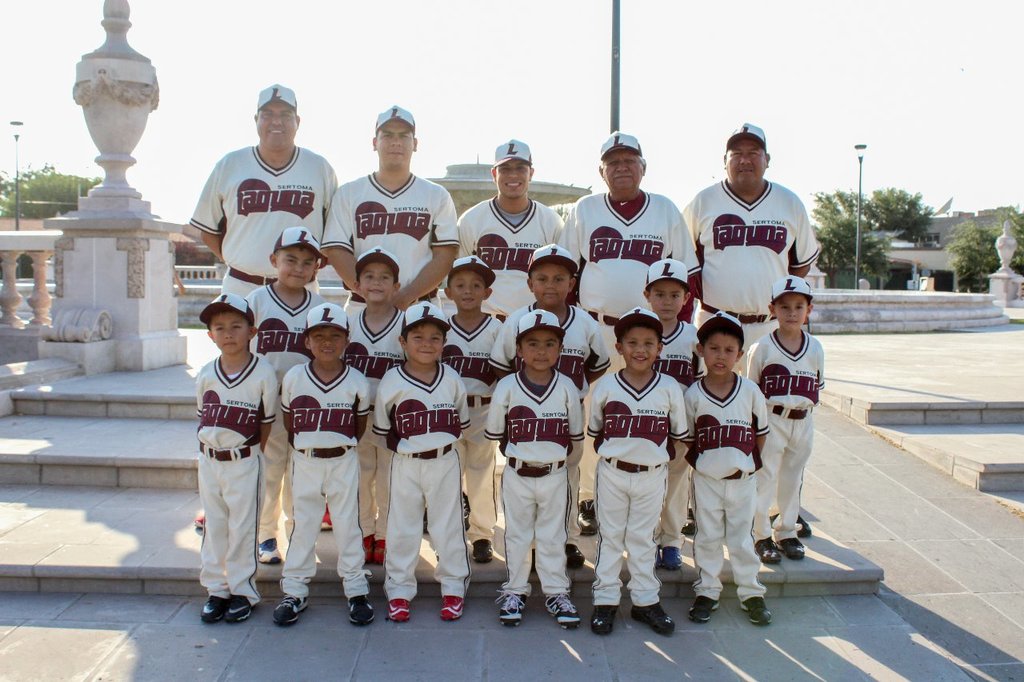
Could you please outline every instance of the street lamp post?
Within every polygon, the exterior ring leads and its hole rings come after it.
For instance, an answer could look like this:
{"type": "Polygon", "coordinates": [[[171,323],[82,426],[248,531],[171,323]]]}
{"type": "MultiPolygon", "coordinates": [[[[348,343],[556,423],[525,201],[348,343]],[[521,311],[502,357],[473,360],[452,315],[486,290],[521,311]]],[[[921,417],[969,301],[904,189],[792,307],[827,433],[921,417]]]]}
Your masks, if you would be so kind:
{"type": "Polygon", "coordinates": [[[619,130],[620,98],[620,65],[621,61],[620,44],[620,0],[612,0],[612,36],[611,71],[611,100],[610,123],[610,132],[614,133],[619,130]]]}
{"type": "Polygon", "coordinates": [[[15,184],[15,231],[20,231],[20,171],[19,150],[20,128],[23,124],[23,121],[11,121],[10,124],[15,130],[14,136],[15,144],[16,169],[15,184]]]}
{"type": "Polygon", "coordinates": [[[862,208],[862,179],[863,161],[864,153],[867,147],[867,144],[858,144],[854,146],[858,156],[858,187],[857,210],[856,232],[855,255],[855,274],[854,289],[859,289],[861,246],[861,230],[862,208]]]}

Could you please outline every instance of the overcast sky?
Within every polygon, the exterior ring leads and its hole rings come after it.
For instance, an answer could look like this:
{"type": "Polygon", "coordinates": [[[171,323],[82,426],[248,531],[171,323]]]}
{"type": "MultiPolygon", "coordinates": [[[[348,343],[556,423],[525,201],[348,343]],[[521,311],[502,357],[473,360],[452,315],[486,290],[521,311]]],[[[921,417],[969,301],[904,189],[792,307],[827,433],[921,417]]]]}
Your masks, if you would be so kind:
{"type": "MultiPolygon", "coordinates": [[[[302,121],[297,142],[329,158],[343,182],[375,168],[371,142],[376,113],[398,103],[417,117],[419,144],[413,171],[426,178],[443,175],[448,164],[492,161],[495,146],[513,136],[532,145],[537,179],[603,188],[597,172],[599,147],[609,132],[610,0],[521,0],[508,4],[468,0],[374,2],[306,0],[135,0],[129,42],[154,63],[160,83],[160,102],[137,149],[129,180],[167,221],[186,222],[213,164],[227,151],[255,143],[254,109],[257,92],[275,81],[296,89],[302,121]]],[[[795,190],[809,205],[815,192],[857,188],[856,143],[866,143],[864,191],[893,185],[920,194],[935,208],[954,196],[954,211],[1022,204],[1024,177],[1016,152],[1004,149],[1020,126],[1022,2],[873,0],[839,3],[818,0],[705,2],[622,0],[622,129],[639,137],[649,163],[644,188],[670,196],[681,208],[701,188],[723,177],[722,154],[728,133],[747,120],[765,128],[772,159],[768,177],[795,190]]],[[[4,2],[3,44],[8,57],[0,121],[21,120],[21,166],[39,167],[48,162],[66,172],[101,175],[80,109],[71,98],[76,62],[103,42],[101,0],[4,2]]],[[[14,173],[13,129],[7,126],[0,147],[0,170],[14,173]]]]}

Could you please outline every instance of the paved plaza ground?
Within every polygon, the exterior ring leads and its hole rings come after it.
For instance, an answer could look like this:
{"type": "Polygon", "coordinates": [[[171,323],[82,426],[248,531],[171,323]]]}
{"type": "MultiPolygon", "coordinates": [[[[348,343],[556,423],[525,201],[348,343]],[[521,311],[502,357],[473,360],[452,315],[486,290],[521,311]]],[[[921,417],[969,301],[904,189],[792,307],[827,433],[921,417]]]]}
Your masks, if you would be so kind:
{"type": "MultiPolygon", "coordinates": [[[[496,680],[500,679],[673,680],[693,679],[822,680],[1024,680],[1024,516],[1011,495],[998,497],[976,491],[827,407],[816,412],[816,448],[804,487],[804,506],[815,533],[808,547],[842,543],[884,568],[885,578],[878,595],[781,597],[768,600],[776,620],[763,630],[747,623],[734,598],[725,600],[709,625],[699,626],[685,620],[689,599],[673,597],[663,603],[679,626],[672,637],[662,637],[629,620],[628,601],[621,607],[615,632],[607,637],[556,628],[537,597],[530,598],[526,622],[516,630],[500,627],[490,598],[472,597],[461,622],[441,623],[436,596],[415,599],[412,622],[398,626],[382,619],[384,600],[379,592],[371,595],[379,619],[366,629],[349,626],[340,599],[317,598],[297,626],[282,630],[271,623],[272,602],[260,606],[247,624],[203,626],[197,619],[201,598],[86,593],[0,593],[0,680],[76,680],[393,679],[496,680]]],[[[973,382],[1011,400],[1024,377],[1024,363],[1008,364],[1002,373],[967,372],[964,367],[986,367],[994,353],[1024,349],[1024,325],[962,334],[825,337],[830,386],[845,380],[884,385],[881,375],[863,373],[864,352],[885,357],[894,368],[918,366],[897,379],[916,391],[922,382],[947,382],[931,391],[955,398],[973,382]],[[963,348],[989,348],[973,366],[963,348]]],[[[0,485],[0,554],[25,520],[17,521],[25,508],[59,507],[73,496],[70,490],[50,486],[0,485]]],[[[81,488],[76,492],[83,505],[117,507],[116,499],[131,500],[132,490],[81,488]]],[[[575,597],[585,616],[590,614],[587,586],[575,586],[575,597]]],[[[186,493],[181,506],[193,503],[186,493]]]]}

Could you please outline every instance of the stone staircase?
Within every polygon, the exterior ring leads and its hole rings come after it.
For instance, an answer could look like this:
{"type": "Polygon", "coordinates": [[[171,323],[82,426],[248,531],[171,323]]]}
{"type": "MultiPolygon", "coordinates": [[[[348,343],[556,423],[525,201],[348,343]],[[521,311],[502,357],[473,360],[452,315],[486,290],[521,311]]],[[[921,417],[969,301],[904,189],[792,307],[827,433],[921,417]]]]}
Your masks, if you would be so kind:
{"type": "MultiPolygon", "coordinates": [[[[200,539],[192,528],[192,519],[200,507],[196,491],[194,370],[180,365],[153,371],[76,377],[20,388],[9,393],[14,412],[0,421],[0,590],[77,591],[190,595],[201,593],[198,577],[200,539]]],[[[825,535],[809,538],[807,559],[763,568],[760,576],[772,596],[874,593],[883,577],[880,568],[825,535]]],[[[506,577],[499,526],[495,562],[473,566],[470,595],[493,596],[506,577]]],[[[331,536],[322,533],[318,548],[319,565],[312,587],[313,594],[340,594],[340,583],[335,572],[336,553],[331,536]]],[[[688,557],[681,572],[660,572],[664,596],[689,596],[697,573],[688,557]]],[[[595,538],[585,538],[582,548],[589,563],[572,575],[577,595],[589,595],[596,549],[595,538]]],[[[438,589],[432,578],[435,556],[425,535],[418,570],[421,594],[436,594],[438,589]]],[[[267,595],[279,594],[280,567],[262,565],[257,578],[267,595]]],[[[374,591],[382,589],[382,566],[368,566],[374,591]]]]}

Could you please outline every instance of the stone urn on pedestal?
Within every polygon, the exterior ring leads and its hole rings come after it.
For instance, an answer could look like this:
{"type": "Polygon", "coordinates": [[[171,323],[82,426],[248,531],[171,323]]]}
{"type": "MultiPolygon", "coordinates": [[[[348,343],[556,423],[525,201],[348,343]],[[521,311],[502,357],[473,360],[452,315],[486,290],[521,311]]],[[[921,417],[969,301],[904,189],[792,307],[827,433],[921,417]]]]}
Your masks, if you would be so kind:
{"type": "Polygon", "coordinates": [[[1012,234],[1012,223],[1007,219],[1003,224],[1003,233],[995,240],[995,247],[1000,259],[1000,269],[989,276],[990,286],[990,293],[994,296],[996,304],[1005,307],[1024,307],[1024,301],[1021,297],[1021,291],[1024,284],[1024,277],[1016,273],[1010,266],[1013,256],[1018,246],[1017,241],[1012,234]]]}
{"type": "Polygon", "coordinates": [[[54,270],[56,300],[53,325],[40,343],[40,357],[61,357],[79,362],[88,373],[122,370],[149,370],[185,361],[185,339],[177,332],[177,304],[173,289],[174,248],[169,234],[180,231],[180,226],[158,220],[141,194],[127,183],[126,170],[136,162],[131,154],[141,138],[150,112],[157,108],[159,92],[155,69],[149,60],[128,45],[129,7],[127,0],[106,0],[103,5],[104,45],[84,56],[77,66],[73,97],[83,110],[89,132],[100,153],[96,160],[106,173],[103,182],[79,200],[78,210],[44,222],[45,228],[63,230],[63,236],[55,243],[54,270]]]}

